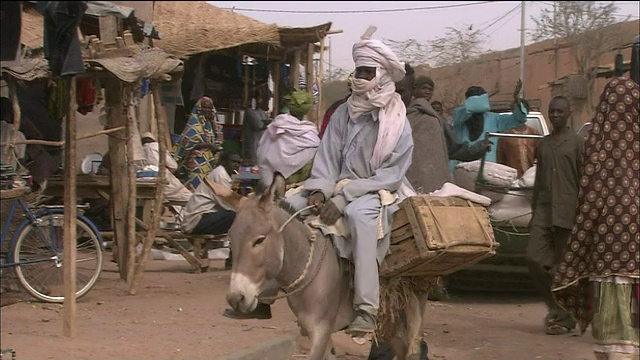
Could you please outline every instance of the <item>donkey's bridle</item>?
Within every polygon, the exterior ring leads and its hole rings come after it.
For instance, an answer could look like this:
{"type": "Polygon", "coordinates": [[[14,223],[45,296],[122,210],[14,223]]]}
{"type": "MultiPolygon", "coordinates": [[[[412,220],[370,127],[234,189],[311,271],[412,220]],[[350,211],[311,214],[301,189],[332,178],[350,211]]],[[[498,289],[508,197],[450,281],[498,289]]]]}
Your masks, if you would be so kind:
{"type": "MultiPolygon", "coordinates": [[[[316,235],[312,231],[309,237],[310,247],[308,259],[302,272],[299,277],[290,284],[283,287],[282,290],[286,293],[282,295],[259,297],[260,300],[275,300],[285,298],[295,294],[301,291],[309,285],[315,279],[318,274],[327,251],[329,241],[325,241],[324,247],[315,272],[309,281],[298,287],[297,287],[307,275],[312,262],[316,241],[316,235]]],[[[303,211],[316,207],[316,205],[310,205],[297,211],[288,218],[279,229],[277,233],[281,233],[288,224],[303,211]]]]}

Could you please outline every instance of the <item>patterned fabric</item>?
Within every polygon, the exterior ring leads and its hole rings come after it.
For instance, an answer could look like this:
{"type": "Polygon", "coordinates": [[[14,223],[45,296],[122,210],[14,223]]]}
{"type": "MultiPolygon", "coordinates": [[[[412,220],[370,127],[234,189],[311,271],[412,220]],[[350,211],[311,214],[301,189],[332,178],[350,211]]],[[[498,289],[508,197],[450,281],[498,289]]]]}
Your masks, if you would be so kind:
{"type": "MultiPolygon", "coordinates": [[[[212,104],[212,100],[206,97],[204,97],[197,101],[192,110],[191,115],[180,137],[176,151],[176,161],[180,164],[178,174],[185,186],[191,190],[195,190],[206,175],[208,173],[215,168],[218,161],[218,152],[222,150],[223,134],[222,126],[215,121],[209,121],[205,118],[202,106],[204,101],[212,104]],[[203,144],[215,144],[214,148],[193,149],[197,146],[203,144]]],[[[213,110],[215,117],[215,107],[213,110]]]]}
{"type": "Polygon", "coordinates": [[[575,227],[561,263],[554,277],[553,289],[555,300],[577,320],[583,334],[593,318],[589,285],[589,278],[603,280],[612,276],[636,279],[640,277],[640,253],[638,248],[640,244],[640,235],[638,231],[639,185],[640,150],[638,108],[640,93],[638,84],[625,78],[615,78],[607,84],[601,97],[584,150],[575,227]]]}

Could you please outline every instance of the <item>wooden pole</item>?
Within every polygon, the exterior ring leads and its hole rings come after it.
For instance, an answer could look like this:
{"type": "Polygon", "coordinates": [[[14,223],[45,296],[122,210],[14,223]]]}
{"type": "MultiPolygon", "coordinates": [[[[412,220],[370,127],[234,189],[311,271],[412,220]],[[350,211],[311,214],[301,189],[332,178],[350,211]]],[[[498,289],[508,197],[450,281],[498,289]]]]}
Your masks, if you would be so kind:
{"type": "MultiPolygon", "coordinates": [[[[124,203],[128,198],[126,194],[128,190],[125,161],[126,161],[126,140],[127,132],[122,130],[109,137],[110,174],[111,194],[111,202],[112,220],[114,232],[114,259],[118,262],[121,279],[126,281],[127,272],[126,269],[126,253],[128,253],[126,223],[126,208],[124,203]]],[[[121,84],[117,79],[112,78],[105,80],[105,105],[107,109],[108,127],[113,128],[126,126],[123,116],[122,93],[121,84]]]]}
{"type": "MultiPolygon", "coordinates": [[[[249,67],[246,63],[244,66],[244,75],[243,79],[244,83],[244,96],[243,103],[244,107],[248,106],[250,104],[249,91],[249,67]]],[[[157,114],[157,109],[156,112],[157,114]]]]}
{"type": "MultiPolygon", "coordinates": [[[[34,145],[57,146],[64,146],[66,142],[62,141],[58,141],[36,140],[32,140],[26,139],[28,140],[20,141],[16,140],[13,144],[29,144],[34,145]]],[[[103,130],[93,133],[91,133],[76,137],[76,140],[83,140],[95,137],[101,135],[109,134],[118,131],[125,130],[125,126],[121,126],[116,128],[103,130]]],[[[6,146],[11,144],[13,142],[4,142],[0,144],[0,146],[6,146]]]]}
{"type": "MultiPolygon", "coordinates": [[[[134,296],[138,292],[142,277],[156,233],[159,223],[159,219],[163,209],[164,192],[166,175],[166,145],[163,141],[159,141],[159,175],[155,198],[151,216],[151,223],[143,241],[143,249],[134,273],[133,279],[129,288],[129,293],[134,296]]],[[[161,103],[160,90],[155,82],[150,84],[152,93],[158,128],[158,135],[159,139],[163,139],[167,131],[168,131],[164,108],[161,103]]]]}
{"type": "Polygon", "coordinates": [[[278,115],[280,110],[281,104],[279,103],[280,97],[279,91],[280,87],[280,79],[281,75],[280,70],[280,62],[276,59],[272,64],[272,77],[274,85],[273,96],[273,104],[274,116],[278,115]]]}
{"type": "Polygon", "coordinates": [[[16,84],[16,80],[12,78],[8,80],[9,92],[11,100],[11,104],[13,112],[13,128],[12,133],[10,138],[12,140],[7,148],[7,151],[13,152],[17,137],[18,131],[20,130],[21,120],[21,112],[18,100],[16,84]]]}
{"type": "Polygon", "coordinates": [[[324,61],[325,38],[323,37],[320,41],[319,69],[318,80],[318,90],[319,94],[318,97],[318,101],[316,121],[316,125],[320,128],[322,121],[323,111],[322,111],[324,107],[323,102],[323,78],[324,72],[323,74],[324,69],[323,65],[324,61]]]}
{"type": "Polygon", "coordinates": [[[66,183],[64,190],[64,212],[63,223],[64,227],[63,250],[63,267],[64,289],[63,318],[63,335],[67,337],[75,337],[76,331],[76,219],[76,121],[75,117],[76,107],[76,79],[72,76],[70,78],[68,111],[65,132],[66,145],[64,149],[64,154],[66,166],[64,168],[66,183]]]}
{"type": "Polygon", "coordinates": [[[290,80],[292,88],[296,90],[299,90],[299,68],[301,60],[301,50],[297,48],[294,52],[294,58],[293,62],[290,67],[290,80]]]}
{"type": "MultiPolygon", "coordinates": [[[[307,84],[307,90],[309,94],[313,100],[313,85],[315,81],[313,74],[314,74],[314,68],[313,59],[315,51],[315,43],[308,43],[307,56],[306,71],[305,75],[307,84]]],[[[316,122],[316,113],[312,107],[308,113],[308,117],[311,122],[316,122]]]]}
{"type": "MultiPolygon", "coordinates": [[[[136,215],[136,178],[134,164],[134,141],[138,141],[132,136],[128,136],[126,149],[127,153],[128,185],[127,218],[126,222],[127,228],[128,248],[126,262],[126,268],[127,272],[126,281],[129,286],[133,278],[135,266],[135,249],[137,244],[136,231],[136,225],[135,221],[136,215]]],[[[134,95],[133,89],[126,89],[125,96],[127,105],[126,109],[127,117],[127,134],[131,135],[135,133],[134,128],[136,125],[134,115],[134,108],[130,101],[134,95]]]]}

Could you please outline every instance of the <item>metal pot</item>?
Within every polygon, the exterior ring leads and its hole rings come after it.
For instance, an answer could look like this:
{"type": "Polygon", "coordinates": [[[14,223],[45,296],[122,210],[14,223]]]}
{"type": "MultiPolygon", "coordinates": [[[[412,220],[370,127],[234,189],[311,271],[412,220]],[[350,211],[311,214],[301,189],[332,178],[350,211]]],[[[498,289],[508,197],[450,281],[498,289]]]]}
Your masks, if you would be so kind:
{"type": "Polygon", "coordinates": [[[227,124],[227,115],[225,113],[221,113],[219,111],[216,115],[217,117],[218,123],[223,124],[227,124]]]}

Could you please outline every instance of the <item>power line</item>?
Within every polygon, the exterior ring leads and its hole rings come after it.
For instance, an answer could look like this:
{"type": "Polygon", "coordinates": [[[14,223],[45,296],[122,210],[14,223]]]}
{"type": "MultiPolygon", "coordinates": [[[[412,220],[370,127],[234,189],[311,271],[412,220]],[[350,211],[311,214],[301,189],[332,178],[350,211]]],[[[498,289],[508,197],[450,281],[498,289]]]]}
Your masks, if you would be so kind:
{"type": "MultiPolygon", "coordinates": [[[[518,13],[516,12],[512,12],[508,18],[499,26],[493,31],[489,34],[486,36],[488,37],[492,36],[494,34],[499,30],[506,24],[513,19],[514,15],[518,13]]],[[[521,6],[519,5],[518,7],[520,8],[521,6]]]]}
{"type": "Polygon", "coordinates": [[[518,5],[490,24],[484,28],[479,31],[482,32],[483,32],[487,30],[491,27],[505,18],[511,14],[515,13],[518,9],[520,9],[522,5],[520,4],[518,4],[518,5]]]}
{"type": "Polygon", "coordinates": [[[468,3],[433,6],[429,6],[408,8],[383,9],[363,10],[292,10],[270,9],[256,9],[235,7],[229,8],[221,8],[224,9],[234,11],[259,12],[268,13],[288,13],[311,14],[343,14],[366,13],[402,12],[409,11],[431,10],[452,8],[465,7],[490,3],[494,2],[496,1],[477,1],[479,2],[468,3]]]}

